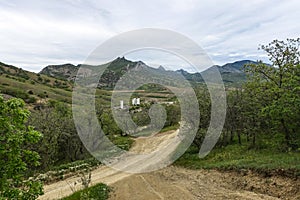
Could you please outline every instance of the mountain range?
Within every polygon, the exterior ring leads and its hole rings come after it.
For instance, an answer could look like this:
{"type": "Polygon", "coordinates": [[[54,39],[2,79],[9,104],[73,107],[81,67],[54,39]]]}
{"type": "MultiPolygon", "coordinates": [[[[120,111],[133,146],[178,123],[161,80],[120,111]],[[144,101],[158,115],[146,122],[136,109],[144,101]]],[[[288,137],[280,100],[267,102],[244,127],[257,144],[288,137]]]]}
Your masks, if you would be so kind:
{"type": "MultiPolygon", "coordinates": [[[[153,72],[163,74],[168,76],[172,76],[177,74],[181,74],[186,80],[194,82],[203,82],[202,75],[205,73],[209,73],[214,68],[218,69],[222,77],[225,84],[226,85],[236,86],[242,84],[246,80],[246,76],[243,70],[244,65],[249,64],[256,64],[257,62],[249,60],[243,60],[225,64],[221,66],[215,65],[202,72],[195,73],[191,73],[182,69],[175,71],[166,70],[162,65],[158,68],[153,68],[147,65],[141,61],[130,61],[123,57],[121,58],[119,57],[108,64],[106,69],[101,77],[99,81],[98,87],[105,89],[112,89],[118,81],[124,74],[130,70],[134,70],[145,69],[150,70],[153,72]]],[[[63,64],[61,65],[50,65],[41,70],[40,74],[46,75],[64,80],[73,81],[75,80],[79,68],[83,65],[63,64]]]]}
{"type": "Polygon", "coordinates": [[[152,78],[151,75],[158,78],[158,80],[169,85],[182,85],[183,81],[182,77],[192,83],[203,83],[202,74],[205,73],[209,73],[213,68],[217,68],[220,72],[224,81],[226,87],[234,87],[239,86],[246,80],[246,76],[243,70],[243,65],[252,63],[255,64],[256,62],[248,60],[238,61],[233,63],[229,63],[221,66],[215,65],[200,73],[190,73],[182,69],[181,70],[173,71],[167,70],[162,66],[155,68],[150,67],[141,61],[134,62],[123,58],[118,58],[107,64],[98,66],[84,66],[85,70],[80,69],[82,74],[76,72],[84,65],[62,64],[64,65],[50,65],[41,70],[41,72],[37,73],[30,72],[17,67],[0,62],[0,93],[6,97],[16,97],[24,99],[28,103],[39,103],[49,99],[71,103],[72,101],[72,92],[74,85],[73,83],[75,79],[83,75],[89,75],[89,77],[95,78],[100,71],[107,67],[99,81],[97,86],[101,89],[102,97],[105,99],[109,99],[110,91],[105,91],[113,89],[120,78],[123,78],[127,72],[150,74],[150,76],[134,78],[130,80],[129,85],[134,84],[134,79],[138,79],[144,84],[152,78]]]}

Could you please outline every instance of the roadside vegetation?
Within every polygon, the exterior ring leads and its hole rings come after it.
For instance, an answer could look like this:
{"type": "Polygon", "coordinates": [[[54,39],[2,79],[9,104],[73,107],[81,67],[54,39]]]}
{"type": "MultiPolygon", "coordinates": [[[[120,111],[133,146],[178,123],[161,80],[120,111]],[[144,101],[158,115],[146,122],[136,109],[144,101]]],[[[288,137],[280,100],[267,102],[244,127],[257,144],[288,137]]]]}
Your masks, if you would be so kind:
{"type": "Polygon", "coordinates": [[[237,144],[231,144],[224,147],[219,147],[214,149],[208,156],[201,160],[198,155],[198,149],[194,146],[189,149],[182,157],[175,162],[175,165],[186,167],[192,169],[206,169],[231,170],[237,171],[250,170],[254,172],[270,175],[280,175],[289,177],[293,178],[300,177],[300,152],[290,152],[288,153],[273,149],[259,149],[261,150],[253,149],[249,149],[249,144],[245,142],[243,145],[237,144]]]}
{"type": "Polygon", "coordinates": [[[206,158],[202,159],[198,158],[198,152],[206,133],[209,123],[210,100],[206,90],[198,90],[198,95],[203,99],[199,103],[203,118],[200,124],[199,130],[192,147],[175,163],[178,165],[194,168],[240,169],[251,169],[260,171],[279,170],[288,171],[282,174],[293,174],[298,177],[300,173],[300,90],[300,50],[299,52],[300,39],[289,39],[286,41],[281,41],[275,40],[267,45],[262,45],[261,49],[265,51],[270,59],[272,65],[268,65],[261,63],[244,66],[248,76],[248,81],[240,88],[232,88],[227,93],[227,113],[225,125],[221,136],[215,148],[206,158]]]}
{"type": "Polygon", "coordinates": [[[94,186],[78,191],[67,197],[62,199],[63,200],[84,200],[88,199],[99,200],[104,200],[108,199],[110,190],[110,188],[104,184],[101,183],[94,186]]]}
{"type": "Polygon", "coordinates": [[[39,165],[39,154],[31,149],[31,147],[37,143],[42,136],[40,132],[34,130],[33,127],[25,125],[26,122],[29,116],[29,111],[24,108],[25,102],[19,99],[14,98],[6,101],[0,96],[0,148],[0,199],[18,199],[27,200],[36,199],[39,195],[43,194],[42,185],[41,181],[26,180],[26,176],[29,170],[39,165]]]}

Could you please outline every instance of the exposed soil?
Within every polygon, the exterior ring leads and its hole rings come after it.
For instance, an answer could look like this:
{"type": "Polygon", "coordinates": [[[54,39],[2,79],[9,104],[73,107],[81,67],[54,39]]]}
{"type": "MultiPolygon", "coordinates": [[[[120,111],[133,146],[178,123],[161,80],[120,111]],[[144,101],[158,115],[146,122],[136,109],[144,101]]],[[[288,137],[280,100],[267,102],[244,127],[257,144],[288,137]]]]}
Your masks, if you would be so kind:
{"type": "MultiPolygon", "coordinates": [[[[192,170],[178,167],[170,166],[160,170],[148,173],[137,174],[133,174],[117,171],[108,167],[102,166],[92,172],[92,185],[102,182],[108,184],[113,190],[110,195],[110,200],[149,200],[164,199],[168,200],[197,199],[246,199],[250,200],[263,199],[267,200],[276,199],[291,199],[293,200],[300,199],[300,181],[280,176],[272,176],[266,177],[249,171],[235,172],[223,172],[212,170],[192,170]]],[[[83,188],[79,177],[70,177],[68,179],[44,186],[45,194],[38,199],[58,199],[71,194],[76,190],[83,188]]],[[[177,131],[171,131],[166,133],[153,136],[149,138],[137,138],[135,144],[131,151],[137,153],[148,153],[167,146],[166,141],[176,138],[177,131]]],[[[126,168],[131,167],[147,166],[147,160],[156,161],[146,157],[141,160],[135,160],[135,157],[127,157],[134,164],[130,165],[126,165],[126,168]]],[[[176,142],[171,147],[177,146],[176,142]]]]}
{"type": "Polygon", "coordinates": [[[145,174],[137,174],[123,179],[111,185],[113,188],[110,199],[113,200],[120,200],[129,199],[133,200],[160,199],[213,199],[246,199],[250,200],[263,199],[300,199],[300,185],[299,181],[281,177],[273,177],[265,178],[260,175],[249,172],[247,174],[243,174],[234,172],[221,172],[213,170],[192,170],[171,166],[161,170],[145,174]]]}

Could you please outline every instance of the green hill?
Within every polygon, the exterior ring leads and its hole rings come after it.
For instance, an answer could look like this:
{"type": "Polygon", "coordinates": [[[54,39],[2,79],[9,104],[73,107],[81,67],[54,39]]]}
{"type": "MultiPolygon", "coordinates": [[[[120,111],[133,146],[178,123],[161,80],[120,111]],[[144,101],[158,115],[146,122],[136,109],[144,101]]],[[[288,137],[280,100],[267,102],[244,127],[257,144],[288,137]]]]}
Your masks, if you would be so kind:
{"type": "Polygon", "coordinates": [[[9,97],[10,96],[21,98],[26,102],[35,104],[43,102],[46,99],[51,99],[64,102],[71,103],[71,92],[73,86],[71,82],[47,76],[42,74],[38,74],[21,69],[11,65],[0,63],[0,92],[5,95],[9,97]]]}

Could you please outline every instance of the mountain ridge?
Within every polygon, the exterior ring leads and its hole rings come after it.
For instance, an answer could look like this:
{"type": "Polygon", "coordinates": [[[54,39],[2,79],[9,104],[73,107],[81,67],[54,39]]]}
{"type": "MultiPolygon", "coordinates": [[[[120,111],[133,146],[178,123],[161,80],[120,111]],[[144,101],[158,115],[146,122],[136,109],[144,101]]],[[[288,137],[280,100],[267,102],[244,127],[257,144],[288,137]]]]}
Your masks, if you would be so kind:
{"type": "MultiPolygon", "coordinates": [[[[154,70],[160,71],[162,73],[169,74],[174,73],[183,75],[188,81],[203,82],[202,75],[206,73],[210,73],[213,68],[217,68],[221,74],[223,79],[224,83],[240,84],[246,80],[246,76],[243,70],[243,66],[246,64],[257,64],[258,62],[250,60],[242,60],[224,64],[225,65],[215,65],[207,69],[202,72],[191,73],[183,69],[180,69],[175,71],[167,70],[162,66],[158,68],[154,68],[147,65],[141,61],[132,61],[128,60],[124,57],[119,57],[114,60],[108,63],[109,64],[107,68],[104,72],[99,82],[99,86],[103,88],[113,88],[116,83],[120,78],[123,75],[130,70],[139,70],[144,67],[145,68],[150,68],[154,70]]],[[[50,65],[43,68],[39,74],[42,74],[71,81],[75,80],[78,70],[83,64],[75,65],[68,63],[67,64],[57,65],[50,65]]]]}

